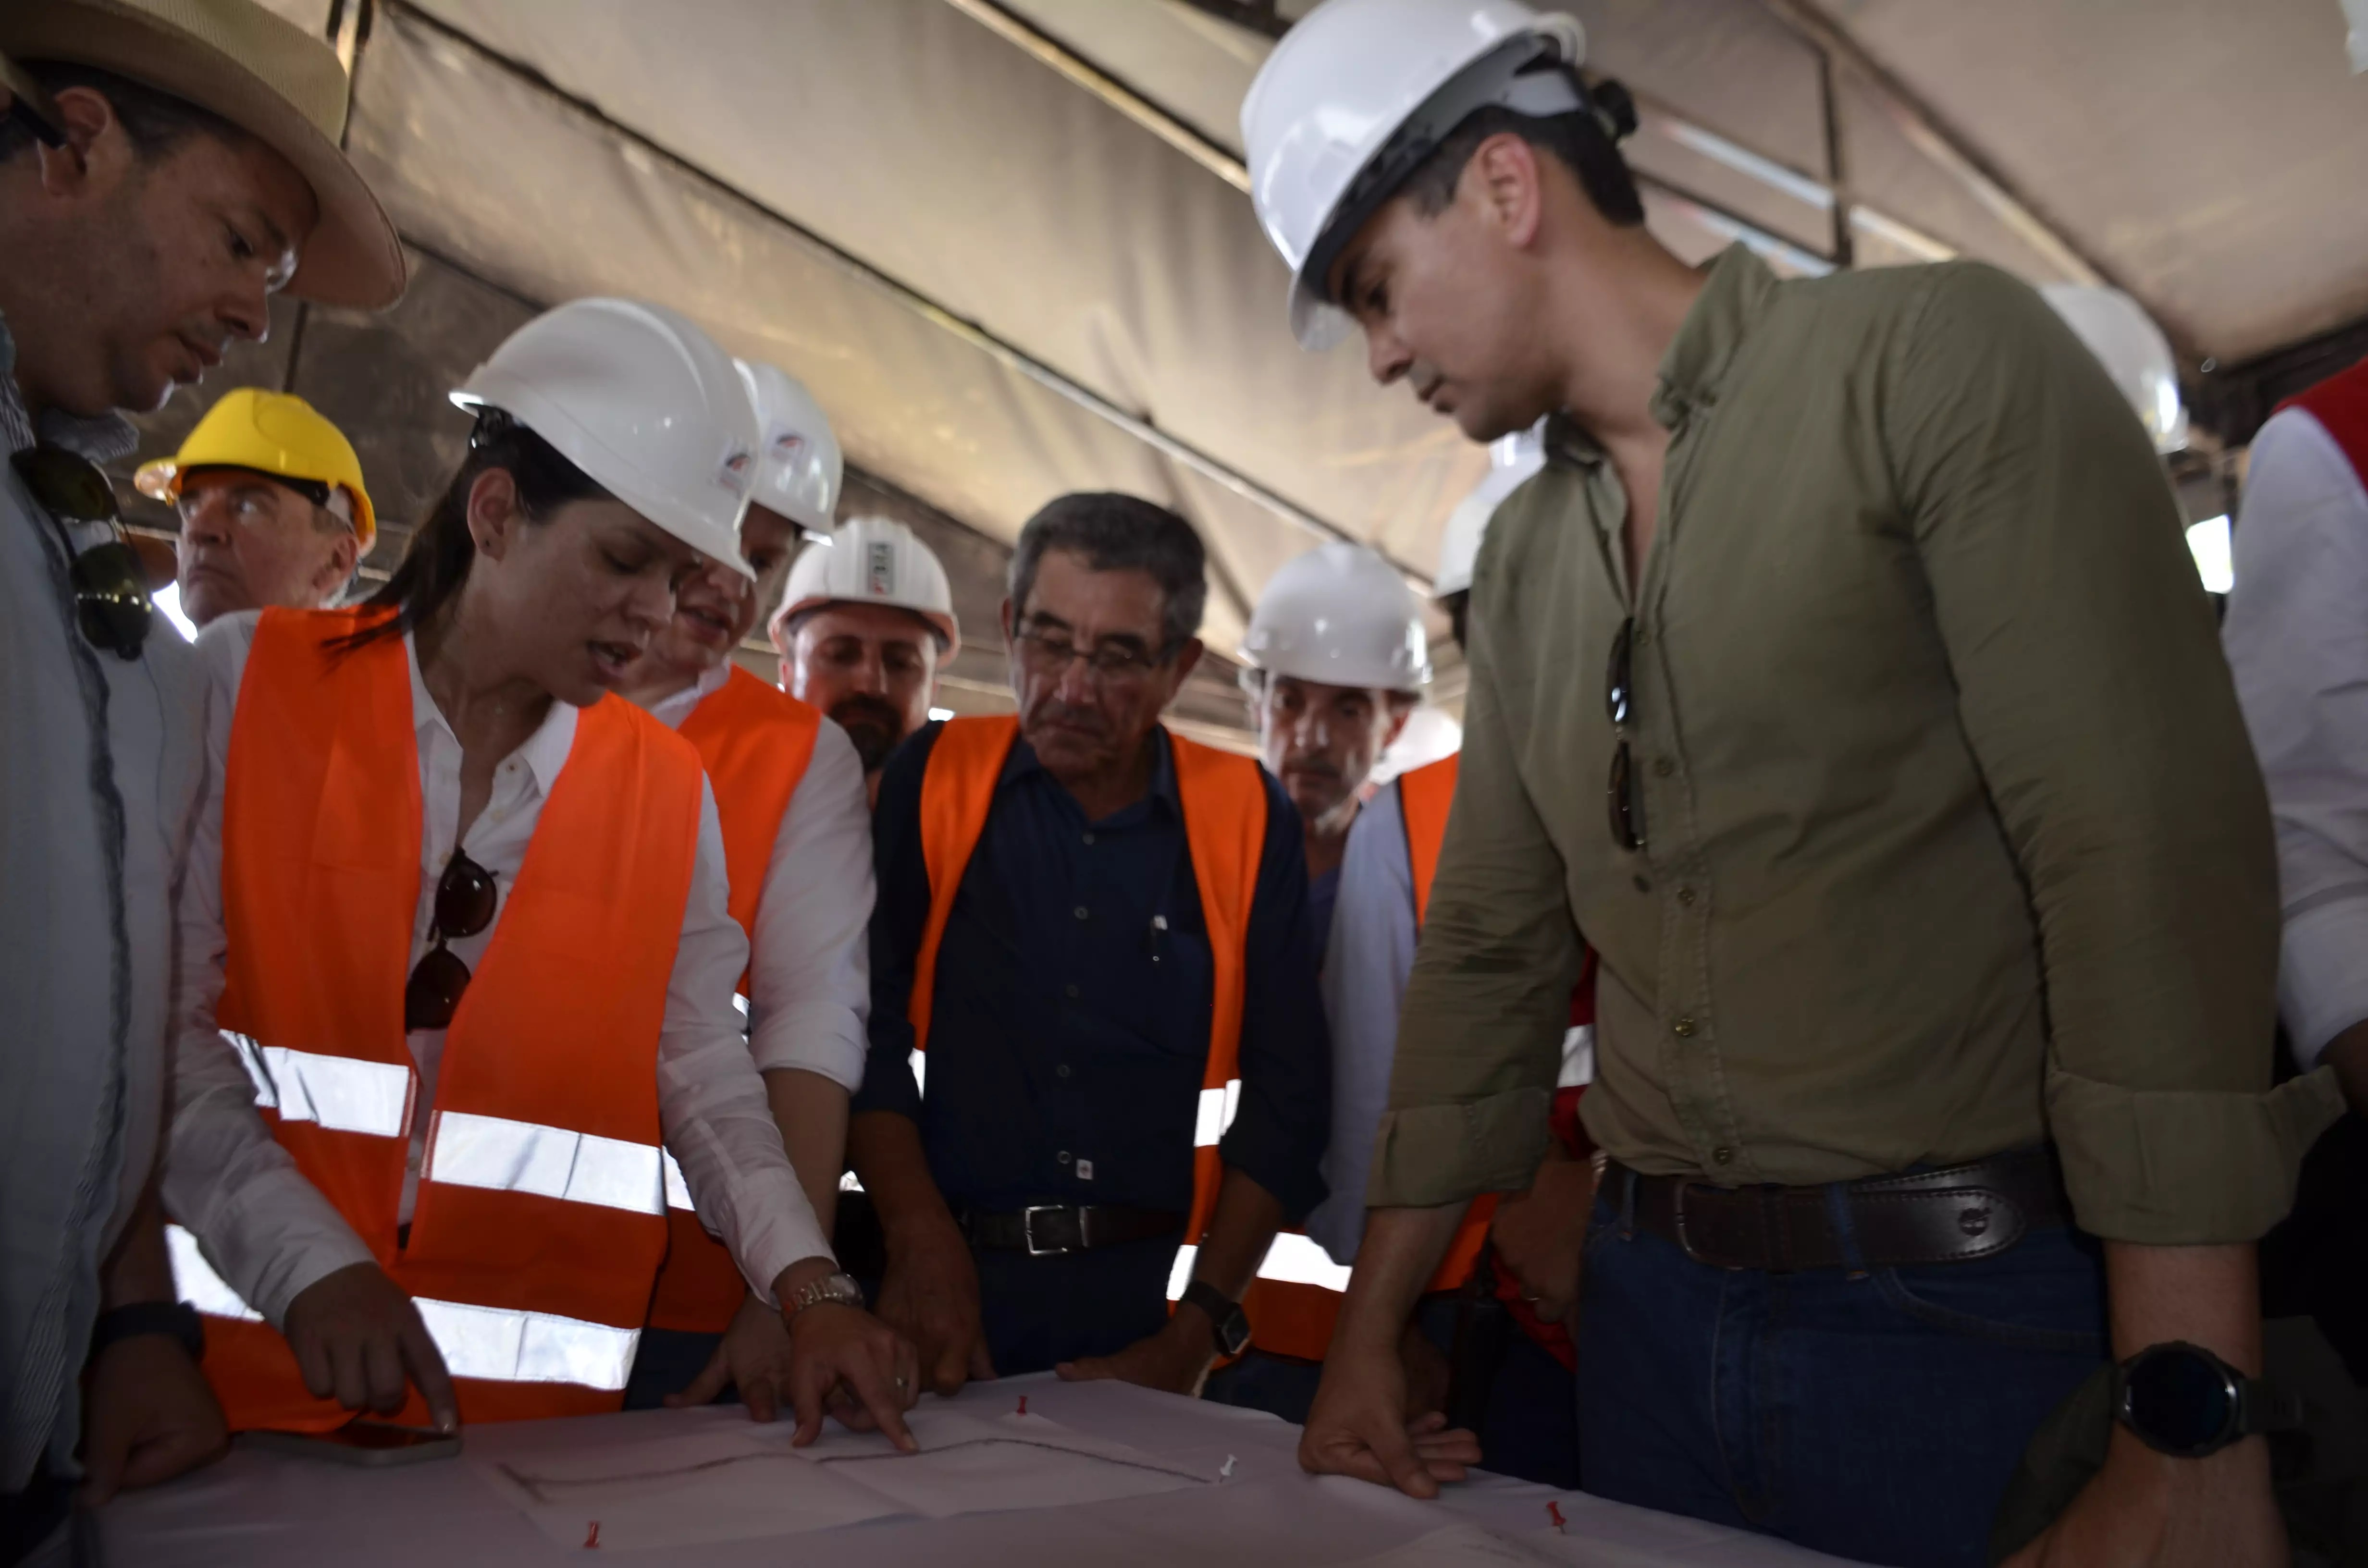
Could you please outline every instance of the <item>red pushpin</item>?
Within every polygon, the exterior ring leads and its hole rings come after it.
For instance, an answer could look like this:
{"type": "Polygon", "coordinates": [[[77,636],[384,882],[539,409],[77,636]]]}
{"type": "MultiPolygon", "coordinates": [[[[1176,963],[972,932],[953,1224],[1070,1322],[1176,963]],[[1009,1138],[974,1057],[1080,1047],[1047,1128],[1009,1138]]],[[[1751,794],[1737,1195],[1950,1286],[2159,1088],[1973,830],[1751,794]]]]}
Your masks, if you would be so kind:
{"type": "Polygon", "coordinates": [[[1559,1533],[1566,1533],[1566,1521],[1561,1513],[1556,1502],[1550,1500],[1545,1506],[1552,1523],[1559,1533]]]}
{"type": "Polygon", "coordinates": [[[600,1526],[598,1520],[589,1521],[588,1534],[583,1546],[586,1549],[597,1549],[599,1545],[600,1526]]]}
{"type": "Polygon", "coordinates": [[[1016,1415],[1023,1416],[1028,1414],[1028,1400],[1026,1394],[1019,1395],[1016,1415]]]}

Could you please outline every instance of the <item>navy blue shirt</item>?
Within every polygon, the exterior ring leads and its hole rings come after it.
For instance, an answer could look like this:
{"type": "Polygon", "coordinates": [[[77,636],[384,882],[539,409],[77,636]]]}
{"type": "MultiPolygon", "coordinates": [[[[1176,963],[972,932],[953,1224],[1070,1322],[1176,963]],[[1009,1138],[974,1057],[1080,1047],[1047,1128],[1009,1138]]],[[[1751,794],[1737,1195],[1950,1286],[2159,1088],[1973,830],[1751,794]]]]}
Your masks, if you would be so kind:
{"type": "MultiPolygon", "coordinates": [[[[939,953],[924,1096],[908,1061],[915,1040],[906,1008],[930,897],[918,821],[923,774],[941,725],[930,725],[894,753],[882,772],[874,827],[879,897],[871,928],[872,994],[868,1073],[851,1110],[899,1112],[916,1121],[936,1183],[952,1209],[1002,1213],[1037,1203],[1099,1203],[1183,1211],[1192,1201],[1194,1135],[1212,1027],[1213,962],[1185,834],[1171,749],[1160,730],[1153,783],[1145,798],[1097,823],[1018,739],[1005,765],[985,828],[957,892],[939,953]]],[[[1329,1128],[1330,1066],[1298,815],[1276,781],[1264,774],[1269,818],[1247,937],[1238,1112],[1219,1145],[1224,1163],[1258,1181],[1296,1221],[1325,1195],[1320,1165],[1329,1128]]]]}

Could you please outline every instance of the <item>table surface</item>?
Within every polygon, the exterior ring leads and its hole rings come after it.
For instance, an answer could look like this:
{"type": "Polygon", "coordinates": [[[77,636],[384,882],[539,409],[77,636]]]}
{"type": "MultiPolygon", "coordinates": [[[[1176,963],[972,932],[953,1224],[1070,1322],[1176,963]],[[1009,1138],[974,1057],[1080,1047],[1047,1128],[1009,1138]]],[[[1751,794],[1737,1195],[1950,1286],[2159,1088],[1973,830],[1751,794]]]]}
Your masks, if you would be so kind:
{"type": "MultiPolygon", "coordinates": [[[[1840,1561],[1716,1526],[1483,1473],[1425,1504],[1358,1481],[1305,1475],[1295,1461],[1298,1429],[1269,1415],[1110,1382],[1072,1384],[1035,1376],[971,1385],[949,1405],[979,1416],[1007,1414],[1024,1392],[1031,1415],[1208,1471],[1237,1461],[1222,1486],[1046,1509],[873,1521],[814,1534],[623,1553],[627,1558],[698,1567],[780,1563],[786,1551],[837,1568],[928,1563],[1050,1568],[1070,1563],[1192,1564],[1196,1568],[1343,1568],[1385,1556],[1395,1563],[1559,1562],[1606,1568],[1810,1568],[1840,1561]],[[1543,1555],[1497,1550],[1480,1530],[1543,1555]]],[[[657,1411],[567,1420],[483,1426],[470,1429],[461,1460],[370,1470],[237,1448],[222,1462],[171,1484],[124,1495],[98,1517],[102,1561],[112,1568],[280,1568],[435,1562],[437,1568],[531,1568],[582,1557],[545,1538],[469,1460],[596,1453],[604,1446],[686,1431],[711,1413],[657,1411]]]]}

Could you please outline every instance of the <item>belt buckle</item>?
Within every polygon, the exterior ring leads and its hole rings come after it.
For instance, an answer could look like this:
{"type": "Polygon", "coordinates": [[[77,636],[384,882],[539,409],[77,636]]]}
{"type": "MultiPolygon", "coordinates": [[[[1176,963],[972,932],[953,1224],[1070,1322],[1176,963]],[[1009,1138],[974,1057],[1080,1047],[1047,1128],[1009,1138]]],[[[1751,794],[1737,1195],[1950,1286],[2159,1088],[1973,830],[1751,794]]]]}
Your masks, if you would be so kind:
{"type": "Polygon", "coordinates": [[[1675,1179],[1672,1198],[1674,1228],[1678,1244],[1690,1260],[1699,1263],[1708,1263],[1695,1246],[1689,1233],[1686,1210],[1687,1195],[1692,1183],[1681,1176],[1675,1179]]]}
{"type": "Polygon", "coordinates": [[[1064,1256],[1078,1249],[1066,1245],[1040,1246],[1036,1239],[1034,1222],[1037,1215],[1060,1212],[1065,1206],[1057,1204],[1027,1206],[1022,1211],[1023,1246],[1028,1256],[1064,1256]]]}

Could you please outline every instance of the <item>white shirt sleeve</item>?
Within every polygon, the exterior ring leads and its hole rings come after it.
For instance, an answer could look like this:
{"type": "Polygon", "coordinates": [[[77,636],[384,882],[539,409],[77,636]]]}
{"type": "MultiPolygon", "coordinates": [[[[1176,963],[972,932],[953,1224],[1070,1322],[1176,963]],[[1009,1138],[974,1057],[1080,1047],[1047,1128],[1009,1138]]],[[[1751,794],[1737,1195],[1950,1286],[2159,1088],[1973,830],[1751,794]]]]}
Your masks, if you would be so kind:
{"type": "Polygon", "coordinates": [[[1417,945],[1412,880],[1398,790],[1382,790],[1358,812],[1345,846],[1338,898],[1320,983],[1333,1044],[1333,1126],[1322,1169],[1329,1192],[1305,1221],[1305,1229],[1338,1264],[1352,1264],[1361,1238],[1373,1141],[1388,1100],[1400,1005],[1417,945]]]}
{"type": "Polygon", "coordinates": [[[750,949],[746,934],[729,914],[726,864],[712,789],[702,777],[697,863],[668,992],[657,1057],[660,1123],[705,1228],[723,1240],[757,1295],[775,1306],[769,1285],[790,1264],[832,1252],[790,1163],[733,1000],[750,949]]]}
{"type": "Polygon", "coordinates": [[[373,1257],[369,1247],[298,1168],[256,1111],[256,1085],[216,1026],[216,1010],[224,983],[226,936],[222,907],[222,793],[232,722],[258,616],[250,612],[224,618],[209,626],[195,644],[204,683],[206,753],[199,803],[175,912],[177,948],[169,1028],[174,1057],[174,1097],[162,1191],[168,1214],[192,1233],[215,1273],[276,1327],[297,1295],[325,1275],[373,1257]]]}
{"type": "Polygon", "coordinates": [[[2312,1067],[2329,1039],[2368,1016],[2368,495],[2345,454],[2315,418],[2296,408],[2272,416],[2257,436],[2233,546],[2235,579],[2223,633],[2245,718],[2266,778],[2275,829],[2284,921],[2280,982],[2280,1008],[2301,1065],[2312,1067]]]}
{"type": "Polygon", "coordinates": [[[756,919],[751,980],[749,1050],[760,1073],[787,1067],[816,1073],[851,1092],[860,1087],[865,1069],[870,983],[867,931],[874,897],[869,801],[860,762],[843,729],[826,719],[820,726],[810,762],[785,811],[768,865],[756,919]]]}

